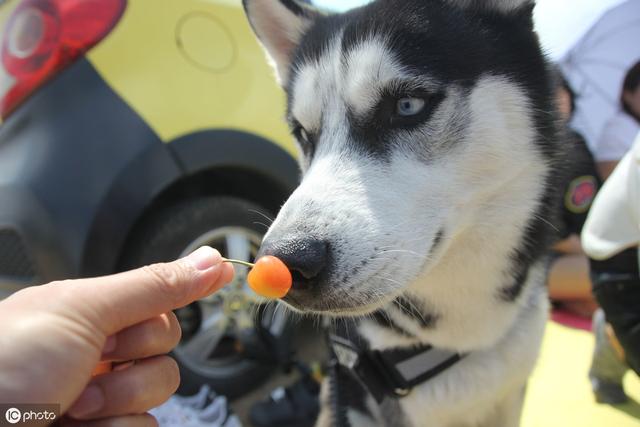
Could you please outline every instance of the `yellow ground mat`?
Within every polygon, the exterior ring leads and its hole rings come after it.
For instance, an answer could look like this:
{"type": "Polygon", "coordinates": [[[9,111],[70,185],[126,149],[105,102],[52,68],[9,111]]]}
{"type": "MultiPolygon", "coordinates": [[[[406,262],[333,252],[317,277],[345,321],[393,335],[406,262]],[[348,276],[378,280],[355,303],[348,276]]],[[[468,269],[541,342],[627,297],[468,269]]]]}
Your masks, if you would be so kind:
{"type": "Polygon", "coordinates": [[[604,405],[595,403],[587,376],[590,363],[594,340],[590,332],[569,328],[553,322],[548,323],[540,359],[529,383],[521,426],[526,427],[640,427],[640,379],[630,370],[625,377],[625,390],[631,399],[628,403],[616,406],[604,405]]]}

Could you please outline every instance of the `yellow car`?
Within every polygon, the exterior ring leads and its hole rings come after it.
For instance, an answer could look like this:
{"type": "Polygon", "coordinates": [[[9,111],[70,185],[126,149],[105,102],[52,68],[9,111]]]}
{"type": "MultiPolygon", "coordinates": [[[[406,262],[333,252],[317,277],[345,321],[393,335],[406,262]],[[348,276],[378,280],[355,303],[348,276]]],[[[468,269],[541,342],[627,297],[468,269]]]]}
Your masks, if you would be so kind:
{"type": "MultiPolygon", "coordinates": [[[[23,287],[62,278],[108,274],[142,264],[176,258],[203,244],[213,245],[232,258],[251,260],[271,219],[298,181],[294,147],[283,120],[284,98],[246,21],[240,0],[0,0],[1,45],[0,94],[0,289],[5,295],[23,287]]],[[[255,301],[247,290],[240,269],[237,281],[224,292],[178,311],[185,337],[174,354],[181,365],[184,391],[192,391],[205,381],[229,396],[241,393],[268,374],[269,367],[250,358],[266,352],[263,338],[281,340],[285,323],[270,314],[261,317],[260,328],[254,328],[255,301]]]]}

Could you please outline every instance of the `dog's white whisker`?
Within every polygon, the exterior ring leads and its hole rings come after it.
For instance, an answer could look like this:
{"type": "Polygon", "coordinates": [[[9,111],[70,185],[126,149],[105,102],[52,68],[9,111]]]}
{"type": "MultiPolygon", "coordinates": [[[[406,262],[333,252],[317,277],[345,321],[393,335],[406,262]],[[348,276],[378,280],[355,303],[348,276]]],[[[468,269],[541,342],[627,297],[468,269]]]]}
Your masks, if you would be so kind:
{"type": "Polygon", "coordinates": [[[267,220],[270,224],[274,222],[274,218],[270,218],[269,216],[264,213],[254,209],[250,209],[247,211],[255,213],[261,216],[267,220]]]}
{"type": "Polygon", "coordinates": [[[376,255],[379,255],[387,253],[405,253],[413,255],[420,257],[425,256],[423,255],[411,250],[401,249],[392,249],[390,250],[386,250],[378,252],[376,255]]]}
{"type": "Polygon", "coordinates": [[[267,231],[269,229],[269,225],[263,223],[258,221],[254,221],[253,224],[264,226],[267,231]]]}

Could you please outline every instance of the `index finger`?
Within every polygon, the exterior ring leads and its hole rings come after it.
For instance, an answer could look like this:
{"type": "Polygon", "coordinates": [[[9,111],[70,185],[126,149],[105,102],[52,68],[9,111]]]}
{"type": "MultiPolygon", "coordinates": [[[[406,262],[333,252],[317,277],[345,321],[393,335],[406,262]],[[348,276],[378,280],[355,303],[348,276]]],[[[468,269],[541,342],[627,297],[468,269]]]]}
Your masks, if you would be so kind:
{"type": "Polygon", "coordinates": [[[107,336],[145,320],[187,305],[216,291],[233,278],[233,267],[228,263],[223,263],[220,253],[213,248],[205,246],[200,248],[184,258],[168,263],[160,263],[113,275],[88,279],[81,279],[58,284],[65,287],[69,304],[79,313],[107,336]]]}

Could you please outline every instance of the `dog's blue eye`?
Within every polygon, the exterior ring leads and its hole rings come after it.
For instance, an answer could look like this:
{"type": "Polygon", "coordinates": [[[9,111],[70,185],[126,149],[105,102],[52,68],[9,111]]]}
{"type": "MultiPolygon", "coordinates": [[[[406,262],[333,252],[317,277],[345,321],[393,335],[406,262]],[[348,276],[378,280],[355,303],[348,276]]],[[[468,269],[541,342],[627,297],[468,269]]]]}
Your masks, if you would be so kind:
{"type": "Polygon", "coordinates": [[[312,145],[312,137],[300,124],[296,124],[293,128],[292,132],[295,138],[299,141],[301,146],[304,148],[312,145]]]}
{"type": "Polygon", "coordinates": [[[422,111],[425,105],[425,100],[420,98],[413,98],[407,97],[405,98],[400,98],[397,102],[397,114],[404,117],[416,115],[422,111]]]}
{"type": "Polygon", "coordinates": [[[310,139],[309,140],[309,136],[304,128],[301,127],[299,130],[299,136],[302,141],[306,143],[309,143],[310,139]]]}

